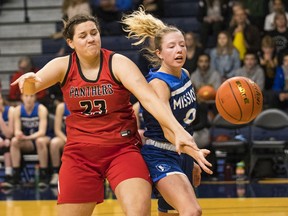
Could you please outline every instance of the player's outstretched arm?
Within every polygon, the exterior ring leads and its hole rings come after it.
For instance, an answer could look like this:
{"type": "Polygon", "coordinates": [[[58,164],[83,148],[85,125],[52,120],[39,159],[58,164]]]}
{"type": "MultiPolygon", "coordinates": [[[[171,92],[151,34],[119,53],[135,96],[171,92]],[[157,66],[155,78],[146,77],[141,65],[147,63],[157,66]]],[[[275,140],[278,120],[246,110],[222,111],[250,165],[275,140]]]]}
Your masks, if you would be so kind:
{"type": "Polygon", "coordinates": [[[130,60],[123,55],[115,54],[112,61],[112,69],[115,76],[128,90],[134,94],[148,112],[149,112],[156,118],[159,123],[165,127],[170,129],[174,135],[173,137],[170,136],[166,138],[172,143],[176,145],[176,150],[180,153],[180,146],[187,145],[196,150],[198,150],[198,148],[194,141],[193,137],[186,131],[184,129],[175,118],[172,113],[159,98],[153,89],[148,83],[136,65],[130,60]]]}

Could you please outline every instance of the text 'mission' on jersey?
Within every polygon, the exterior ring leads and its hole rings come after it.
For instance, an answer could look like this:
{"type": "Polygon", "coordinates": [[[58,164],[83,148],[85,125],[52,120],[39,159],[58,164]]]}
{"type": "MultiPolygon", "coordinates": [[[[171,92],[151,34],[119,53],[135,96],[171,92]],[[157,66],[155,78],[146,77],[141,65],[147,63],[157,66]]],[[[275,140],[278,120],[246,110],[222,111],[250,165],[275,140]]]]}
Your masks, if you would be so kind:
{"type": "MultiPolygon", "coordinates": [[[[196,95],[190,79],[188,75],[182,70],[180,79],[173,75],[161,72],[154,72],[152,68],[149,73],[146,77],[147,81],[149,82],[154,79],[159,79],[165,82],[170,89],[171,95],[169,101],[172,112],[175,117],[182,126],[192,134],[193,132],[191,125],[195,118],[196,114],[196,95]]],[[[164,142],[169,142],[165,138],[161,127],[158,122],[150,113],[143,109],[143,116],[145,124],[146,132],[145,130],[144,136],[154,140],[164,142]]]]}

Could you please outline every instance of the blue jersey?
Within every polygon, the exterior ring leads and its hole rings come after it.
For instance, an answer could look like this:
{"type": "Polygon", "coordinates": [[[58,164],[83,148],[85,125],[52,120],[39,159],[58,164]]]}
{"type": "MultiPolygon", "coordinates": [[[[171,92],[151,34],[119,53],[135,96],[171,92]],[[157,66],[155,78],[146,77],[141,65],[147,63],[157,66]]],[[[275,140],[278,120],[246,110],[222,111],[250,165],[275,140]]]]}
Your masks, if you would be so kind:
{"type": "MultiPolygon", "coordinates": [[[[8,115],[10,107],[11,106],[4,106],[4,111],[2,113],[2,117],[4,121],[6,124],[7,125],[9,120],[8,115]]],[[[1,127],[0,129],[0,136],[4,138],[5,137],[2,132],[1,127]]]]}
{"type": "Polygon", "coordinates": [[[4,111],[2,113],[2,117],[5,123],[8,124],[8,114],[10,107],[11,106],[4,106],[4,111]]]}
{"type": "Polygon", "coordinates": [[[64,104],[64,108],[63,119],[62,118],[63,122],[62,126],[62,130],[66,135],[66,118],[69,114],[70,116],[70,111],[69,111],[67,106],[65,102],[64,104]]]}
{"type": "Polygon", "coordinates": [[[35,103],[32,113],[29,116],[26,111],[23,104],[22,103],[21,108],[20,115],[22,132],[26,135],[30,135],[34,133],[39,130],[39,115],[38,111],[39,103],[35,103]]]}
{"type": "MultiPolygon", "coordinates": [[[[193,132],[191,125],[196,115],[196,95],[190,79],[187,73],[182,70],[180,79],[173,75],[161,72],[153,72],[151,69],[149,73],[146,77],[147,81],[149,82],[154,79],[159,79],[165,82],[168,86],[170,88],[171,96],[169,100],[170,106],[174,116],[183,127],[192,134],[193,132]]],[[[146,110],[143,107],[143,115],[145,126],[146,132],[145,130],[144,136],[154,140],[164,142],[168,142],[165,138],[161,127],[157,120],[146,110]]]]}

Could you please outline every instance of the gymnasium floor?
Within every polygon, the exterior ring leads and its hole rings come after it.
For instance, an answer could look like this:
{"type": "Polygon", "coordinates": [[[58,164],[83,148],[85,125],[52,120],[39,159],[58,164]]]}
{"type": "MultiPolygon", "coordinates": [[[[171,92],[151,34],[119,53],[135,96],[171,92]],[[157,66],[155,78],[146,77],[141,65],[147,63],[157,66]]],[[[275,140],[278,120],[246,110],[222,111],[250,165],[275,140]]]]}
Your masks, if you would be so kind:
{"type": "MultiPolygon", "coordinates": [[[[203,216],[223,216],[227,215],[231,216],[288,216],[288,179],[271,179],[259,181],[258,183],[250,183],[247,181],[240,182],[232,181],[227,182],[215,181],[203,181],[196,191],[199,202],[203,209],[203,216]]],[[[48,188],[44,190],[40,190],[34,187],[25,187],[12,190],[2,190],[0,193],[0,216],[56,216],[55,204],[56,205],[57,190],[52,188],[48,188]]],[[[106,190],[106,198],[105,202],[97,206],[92,216],[123,216],[121,209],[110,190],[106,190]]],[[[157,216],[157,202],[152,198],[152,216],[157,216]]]]}

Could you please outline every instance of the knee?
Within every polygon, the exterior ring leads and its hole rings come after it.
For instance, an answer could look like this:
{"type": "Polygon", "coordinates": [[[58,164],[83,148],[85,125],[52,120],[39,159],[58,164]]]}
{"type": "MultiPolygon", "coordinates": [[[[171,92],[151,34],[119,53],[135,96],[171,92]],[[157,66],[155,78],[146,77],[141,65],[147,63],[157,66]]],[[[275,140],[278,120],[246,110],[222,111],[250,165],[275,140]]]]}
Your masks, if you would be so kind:
{"type": "Polygon", "coordinates": [[[200,206],[199,205],[193,206],[192,204],[192,206],[184,208],[185,209],[179,210],[179,215],[192,216],[201,216],[202,214],[202,210],[200,206]]]}
{"type": "Polygon", "coordinates": [[[47,148],[47,143],[44,139],[40,138],[37,138],[35,141],[38,151],[39,150],[47,148]]]}
{"type": "Polygon", "coordinates": [[[13,137],[11,141],[11,147],[18,148],[19,148],[19,140],[15,137],[13,137]]]}

